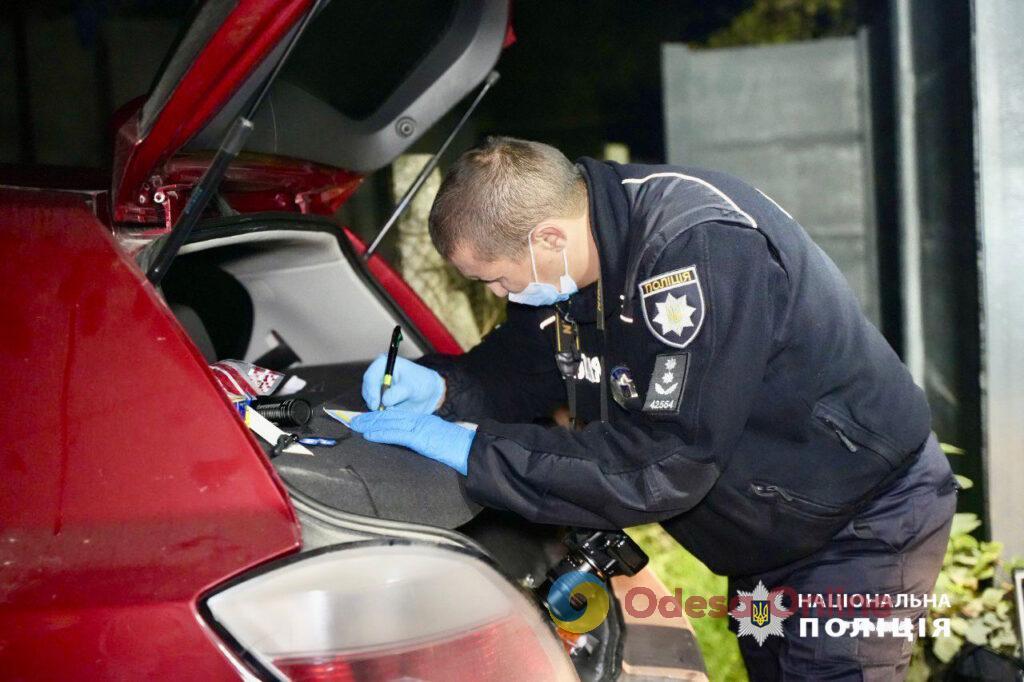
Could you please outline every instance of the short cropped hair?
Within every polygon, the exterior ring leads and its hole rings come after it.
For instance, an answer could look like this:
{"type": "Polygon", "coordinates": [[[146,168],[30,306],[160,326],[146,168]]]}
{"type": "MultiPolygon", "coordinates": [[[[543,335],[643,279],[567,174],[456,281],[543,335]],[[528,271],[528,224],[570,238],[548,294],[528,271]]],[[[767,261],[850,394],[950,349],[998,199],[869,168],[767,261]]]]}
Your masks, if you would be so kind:
{"type": "Polygon", "coordinates": [[[445,175],[429,215],[429,232],[436,249],[448,260],[461,245],[471,248],[475,257],[490,262],[499,258],[518,259],[526,252],[528,233],[543,219],[577,217],[586,209],[586,187],[579,169],[558,150],[546,144],[507,137],[487,137],[484,144],[463,154],[445,175]]]}

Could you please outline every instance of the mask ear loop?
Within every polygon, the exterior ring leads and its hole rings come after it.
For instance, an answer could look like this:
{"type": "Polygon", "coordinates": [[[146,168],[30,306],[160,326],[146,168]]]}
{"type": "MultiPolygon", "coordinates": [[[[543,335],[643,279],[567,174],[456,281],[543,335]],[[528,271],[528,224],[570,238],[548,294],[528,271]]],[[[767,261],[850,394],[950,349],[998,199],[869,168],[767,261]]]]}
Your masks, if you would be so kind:
{"type": "Polygon", "coordinates": [[[531,258],[531,263],[533,276],[533,280],[539,283],[539,277],[537,271],[534,253],[532,247],[532,239],[529,245],[531,258]]]}
{"type": "Polygon", "coordinates": [[[532,237],[533,231],[537,228],[535,227],[529,232],[528,237],[528,248],[530,253],[531,259],[531,263],[533,275],[533,280],[539,283],[539,278],[537,272],[534,253],[532,247],[532,237]]]}
{"type": "MultiPolygon", "coordinates": [[[[528,233],[528,247],[530,252],[533,277],[534,281],[539,283],[539,277],[537,272],[534,252],[532,248],[532,235],[536,227],[528,233]]],[[[562,250],[564,270],[564,277],[569,278],[570,276],[568,269],[567,252],[566,246],[562,250]]],[[[558,289],[561,293],[562,285],[560,280],[558,289]]]]}

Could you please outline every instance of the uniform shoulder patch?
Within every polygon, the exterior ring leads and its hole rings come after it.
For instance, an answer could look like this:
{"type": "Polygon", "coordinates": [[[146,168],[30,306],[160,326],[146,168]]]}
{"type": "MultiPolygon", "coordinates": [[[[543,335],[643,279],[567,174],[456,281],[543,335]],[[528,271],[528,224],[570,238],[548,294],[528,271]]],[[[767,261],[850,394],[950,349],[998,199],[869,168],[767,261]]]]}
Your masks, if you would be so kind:
{"type": "Polygon", "coordinates": [[[689,353],[672,353],[670,354],[659,354],[656,359],[642,411],[655,414],[677,413],[685,386],[689,360],[689,353]]]}
{"type": "Polygon", "coordinates": [[[638,284],[646,326],[658,340],[670,346],[684,348],[691,343],[701,329],[706,310],[702,288],[697,273],[696,266],[692,265],[651,277],[638,284]]]}

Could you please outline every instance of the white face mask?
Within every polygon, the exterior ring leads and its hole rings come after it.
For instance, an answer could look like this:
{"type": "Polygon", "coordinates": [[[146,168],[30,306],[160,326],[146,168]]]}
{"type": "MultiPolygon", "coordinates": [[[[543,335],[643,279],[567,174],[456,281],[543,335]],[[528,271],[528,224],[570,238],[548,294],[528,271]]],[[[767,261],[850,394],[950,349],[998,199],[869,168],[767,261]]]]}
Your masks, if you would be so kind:
{"type": "Polygon", "coordinates": [[[578,291],[578,285],[569,274],[566,250],[562,248],[563,261],[565,270],[559,281],[560,289],[551,284],[538,281],[538,276],[534,253],[532,247],[532,235],[535,228],[528,235],[528,246],[530,253],[533,276],[534,280],[525,287],[521,292],[508,294],[508,301],[537,307],[544,306],[567,300],[570,296],[578,291]]]}

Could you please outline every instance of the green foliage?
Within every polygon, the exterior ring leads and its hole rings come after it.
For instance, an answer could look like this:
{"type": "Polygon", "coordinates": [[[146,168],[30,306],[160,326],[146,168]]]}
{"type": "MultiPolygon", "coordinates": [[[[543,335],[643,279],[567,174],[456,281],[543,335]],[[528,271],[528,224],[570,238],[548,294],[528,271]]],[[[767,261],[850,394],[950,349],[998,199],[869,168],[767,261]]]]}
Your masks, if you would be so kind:
{"type": "Polygon", "coordinates": [[[944,453],[948,455],[962,455],[966,454],[966,451],[956,446],[946,443],[940,443],[941,448],[944,453]]]}
{"type": "MultiPolygon", "coordinates": [[[[690,595],[709,597],[716,595],[727,595],[727,579],[713,573],[701,562],[677,543],[657,523],[629,529],[629,534],[640,544],[650,557],[650,567],[671,592],[677,588],[683,589],[683,599],[690,595]]],[[[740,682],[747,680],[746,669],[742,661],[735,636],[728,629],[728,618],[717,618],[703,617],[690,620],[700,646],[710,680],[726,680],[740,682]]]]}
{"type": "MultiPolygon", "coordinates": [[[[936,606],[930,610],[928,632],[932,632],[931,622],[938,618],[949,618],[950,635],[918,639],[907,680],[918,682],[929,679],[955,657],[965,642],[987,646],[1001,653],[1012,655],[1017,653],[1017,640],[1014,627],[1015,609],[1011,576],[1014,569],[1024,567],[1024,559],[1007,560],[1001,559],[1003,543],[980,541],[971,534],[983,524],[976,514],[956,513],[953,519],[949,542],[942,567],[933,592],[940,602],[948,598],[949,606],[936,606]]],[[[962,450],[943,444],[943,450],[948,454],[964,454],[962,450]]],[[[958,475],[962,487],[970,487],[974,482],[958,475]]]]}
{"type": "Polygon", "coordinates": [[[851,35],[856,31],[855,4],[854,0],[755,0],[750,8],[736,16],[728,26],[712,34],[707,41],[707,46],[716,48],[769,43],[782,43],[828,37],[851,35]]]}

